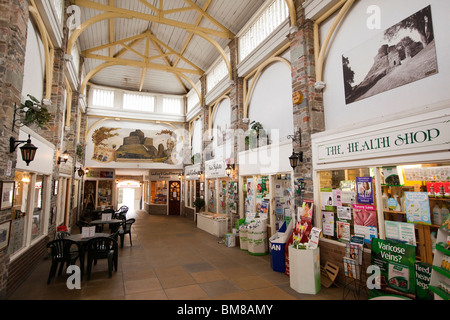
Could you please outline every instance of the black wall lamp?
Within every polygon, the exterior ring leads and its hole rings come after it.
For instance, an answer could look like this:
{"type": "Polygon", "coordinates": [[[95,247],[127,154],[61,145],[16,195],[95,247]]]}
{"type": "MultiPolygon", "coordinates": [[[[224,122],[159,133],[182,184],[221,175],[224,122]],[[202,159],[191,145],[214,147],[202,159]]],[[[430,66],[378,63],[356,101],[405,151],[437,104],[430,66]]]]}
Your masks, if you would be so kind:
{"type": "Polygon", "coordinates": [[[228,177],[231,175],[232,171],[233,170],[235,169],[235,165],[233,164],[228,164],[225,171],[228,177]]]}
{"type": "Polygon", "coordinates": [[[28,139],[29,140],[21,141],[17,140],[13,137],[10,138],[10,153],[13,153],[20,144],[25,143],[25,145],[21,147],[20,146],[23,161],[25,161],[28,167],[30,162],[34,160],[36,153],[36,152],[38,148],[31,144],[31,138],[29,134],[28,139]]]}
{"type": "MultiPolygon", "coordinates": [[[[294,149],[293,152],[289,159],[291,167],[295,170],[295,169],[298,165],[299,162],[303,162],[303,151],[296,153],[294,149]]],[[[301,129],[299,129],[294,135],[290,135],[286,138],[291,139],[295,142],[299,143],[300,147],[301,147],[302,142],[301,137],[301,129]]]]}
{"type": "Polygon", "coordinates": [[[80,177],[84,176],[85,172],[86,171],[84,171],[82,166],[78,167],[80,168],[74,167],[74,172],[77,172],[79,177],[80,177]]]}
{"type": "Polygon", "coordinates": [[[68,161],[69,157],[69,153],[66,151],[64,151],[61,158],[61,156],[58,157],[58,161],[57,163],[58,165],[62,163],[62,162],[66,163],[68,161]]]}

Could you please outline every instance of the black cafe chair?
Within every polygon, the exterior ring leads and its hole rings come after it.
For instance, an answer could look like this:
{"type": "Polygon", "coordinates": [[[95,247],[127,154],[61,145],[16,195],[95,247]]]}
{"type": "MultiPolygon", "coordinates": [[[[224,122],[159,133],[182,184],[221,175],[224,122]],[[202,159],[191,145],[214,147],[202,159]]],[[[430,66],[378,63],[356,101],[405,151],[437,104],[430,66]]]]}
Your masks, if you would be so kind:
{"type": "MultiPolygon", "coordinates": [[[[80,260],[80,266],[83,266],[84,260],[82,254],[81,255],[82,249],[81,245],[79,242],[68,239],[55,239],[47,244],[47,246],[50,250],[50,255],[52,262],[47,283],[48,285],[52,278],[56,275],[56,271],[59,263],[59,267],[58,276],[60,276],[62,272],[64,265],[66,265],[66,269],[70,265],[74,265],[79,258],[80,260]]],[[[83,268],[81,268],[82,272],[83,274],[83,268]]]]}
{"type": "Polygon", "coordinates": [[[132,247],[132,237],[131,235],[132,225],[135,221],[135,219],[133,218],[123,221],[125,222],[122,224],[122,228],[119,230],[119,234],[121,241],[121,246],[123,249],[124,242],[124,238],[125,234],[129,234],[130,244],[132,247]]]}
{"type": "Polygon", "coordinates": [[[123,205],[114,213],[114,218],[119,219],[126,219],[126,215],[129,209],[127,206],[123,205]]]}
{"type": "Polygon", "coordinates": [[[67,231],[60,231],[56,233],[55,238],[56,239],[63,239],[71,235],[71,233],[67,231]]]}
{"type": "Polygon", "coordinates": [[[113,266],[117,273],[118,257],[118,246],[117,242],[114,238],[110,237],[97,237],[97,238],[90,239],[86,245],[87,257],[87,280],[90,280],[92,268],[92,264],[96,265],[98,259],[108,259],[108,273],[109,277],[112,277],[113,266]]]}

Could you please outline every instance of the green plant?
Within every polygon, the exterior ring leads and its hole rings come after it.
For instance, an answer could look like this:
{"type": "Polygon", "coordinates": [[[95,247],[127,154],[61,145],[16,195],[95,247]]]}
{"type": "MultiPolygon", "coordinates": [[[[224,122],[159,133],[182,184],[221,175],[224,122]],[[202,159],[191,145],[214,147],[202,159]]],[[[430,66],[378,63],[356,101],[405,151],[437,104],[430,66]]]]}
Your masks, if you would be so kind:
{"type": "Polygon", "coordinates": [[[198,211],[200,211],[205,205],[205,200],[202,198],[196,198],[194,202],[195,203],[193,203],[197,210],[198,211]]]}
{"type": "Polygon", "coordinates": [[[256,133],[256,138],[258,139],[260,135],[260,131],[264,131],[263,126],[260,122],[252,121],[250,124],[250,129],[248,133],[245,137],[245,142],[246,146],[249,146],[250,144],[250,135],[255,135],[256,133]]]}
{"type": "Polygon", "coordinates": [[[84,156],[84,148],[85,148],[84,144],[80,143],[78,144],[77,145],[76,150],[76,154],[79,160],[83,160],[84,156]]]}
{"type": "Polygon", "coordinates": [[[251,129],[256,131],[257,135],[258,137],[259,135],[259,131],[264,129],[263,128],[263,127],[261,123],[259,122],[253,121],[249,124],[251,125],[251,129]]]}
{"type": "Polygon", "coordinates": [[[35,123],[41,128],[48,123],[51,119],[51,115],[47,108],[42,105],[40,101],[31,95],[26,95],[30,98],[24,101],[26,102],[20,104],[19,110],[23,117],[22,119],[25,126],[31,123],[35,123]]]}

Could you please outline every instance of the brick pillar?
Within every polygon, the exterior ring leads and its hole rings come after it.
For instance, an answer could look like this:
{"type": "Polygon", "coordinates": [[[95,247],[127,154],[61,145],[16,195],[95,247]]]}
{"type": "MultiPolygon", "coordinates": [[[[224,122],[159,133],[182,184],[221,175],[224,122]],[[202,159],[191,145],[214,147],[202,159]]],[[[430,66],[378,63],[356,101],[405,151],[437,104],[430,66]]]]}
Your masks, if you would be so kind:
{"type": "MultiPolygon", "coordinates": [[[[233,81],[229,95],[231,108],[231,120],[230,129],[234,130],[233,159],[235,168],[231,176],[232,180],[237,184],[239,181],[239,171],[238,156],[239,152],[243,150],[244,138],[244,133],[248,128],[248,123],[243,123],[244,103],[243,105],[244,93],[243,88],[244,82],[243,78],[238,77],[237,67],[238,63],[238,38],[234,38],[229,44],[230,52],[230,60],[231,64],[233,81]]],[[[236,211],[232,216],[231,226],[235,226],[235,221],[239,219],[239,200],[238,196],[235,196],[235,205],[236,211]]]]}
{"type": "MultiPolygon", "coordinates": [[[[28,8],[28,1],[24,0],[0,0],[0,111],[0,180],[13,180],[14,174],[15,163],[17,152],[9,153],[9,143],[10,137],[18,138],[18,129],[12,130],[14,111],[14,104],[20,105],[23,80],[27,32],[27,24],[29,15],[28,8]],[[12,167],[11,174],[6,171],[9,162],[12,167]]],[[[9,263],[8,246],[4,249],[0,250],[0,300],[6,296],[6,287],[9,263]]],[[[11,210],[4,210],[0,212],[0,223],[11,218],[11,210]]]]}
{"type": "Polygon", "coordinates": [[[324,119],[322,93],[315,90],[314,85],[316,81],[314,54],[314,41],[313,22],[304,18],[304,12],[300,3],[297,7],[298,27],[298,31],[290,34],[292,73],[292,84],[293,92],[299,91],[303,93],[304,97],[303,102],[298,105],[294,105],[294,130],[297,131],[300,127],[302,134],[302,145],[294,143],[293,147],[296,152],[303,151],[304,162],[299,165],[295,170],[294,179],[303,178],[306,184],[306,188],[303,199],[313,199],[313,190],[312,177],[313,171],[312,164],[311,135],[324,130],[324,119]]]}
{"type": "Polygon", "coordinates": [[[199,181],[204,183],[203,191],[200,192],[200,195],[204,197],[205,203],[205,210],[207,207],[207,200],[205,196],[206,188],[205,170],[206,152],[205,153],[206,148],[211,141],[207,141],[207,136],[211,133],[207,133],[209,117],[210,117],[208,106],[206,104],[206,75],[203,75],[200,80],[201,86],[201,94],[202,98],[200,116],[201,114],[201,119],[203,127],[202,144],[202,156],[200,164],[200,169],[203,173],[202,177],[199,181]]]}

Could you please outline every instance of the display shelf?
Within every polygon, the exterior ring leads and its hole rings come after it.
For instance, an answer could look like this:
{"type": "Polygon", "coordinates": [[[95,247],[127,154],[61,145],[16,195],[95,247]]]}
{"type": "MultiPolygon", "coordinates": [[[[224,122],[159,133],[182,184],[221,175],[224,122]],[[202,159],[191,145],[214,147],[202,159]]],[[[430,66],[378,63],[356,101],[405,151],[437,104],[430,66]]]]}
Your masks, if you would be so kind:
{"type": "Polygon", "coordinates": [[[436,271],[440,274],[444,276],[449,279],[450,279],[450,271],[438,266],[434,265],[433,265],[432,269],[436,271]]]}
{"type": "Polygon", "coordinates": [[[450,294],[446,293],[445,291],[440,288],[433,285],[430,285],[429,288],[433,293],[437,295],[444,300],[450,300],[450,294]]]}
{"type": "Polygon", "coordinates": [[[444,257],[449,256],[450,250],[445,248],[445,244],[449,235],[449,231],[443,228],[439,228],[436,243],[436,250],[434,256],[432,270],[432,274],[429,288],[430,287],[431,291],[435,294],[435,299],[439,299],[450,300],[450,296],[447,292],[442,289],[442,284],[450,287],[450,270],[441,267],[442,261],[444,257]]]}
{"type": "Polygon", "coordinates": [[[444,254],[448,256],[450,256],[450,250],[446,249],[445,248],[445,244],[442,242],[440,242],[436,244],[436,249],[444,254]]]}

